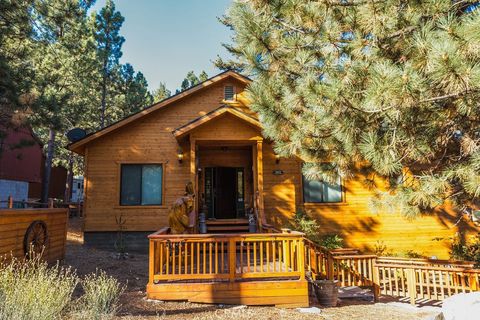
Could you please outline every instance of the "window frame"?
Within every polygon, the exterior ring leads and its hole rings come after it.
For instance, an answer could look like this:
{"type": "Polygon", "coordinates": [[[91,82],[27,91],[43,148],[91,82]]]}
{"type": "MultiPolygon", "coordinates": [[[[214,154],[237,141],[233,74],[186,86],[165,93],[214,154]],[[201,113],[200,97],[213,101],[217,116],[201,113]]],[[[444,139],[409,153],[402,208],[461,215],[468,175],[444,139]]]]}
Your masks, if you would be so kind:
{"type": "Polygon", "coordinates": [[[159,208],[166,208],[165,201],[165,183],[166,165],[167,161],[123,161],[121,162],[117,162],[117,184],[116,193],[117,197],[116,202],[114,208],[130,209],[141,208],[152,208],[150,209],[159,208]],[[144,205],[140,204],[134,204],[130,205],[126,204],[122,204],[121,191],[122,193],[122,165],[138,165],[142,166],[147,165],[158,165],[162,167],[162,175],[161,198],[161,204],[148,204],[144,205]]]}
{"type": "Polygon", "coordinates": [[[301,179],[301,186],[302,198],[303,204],[310,205],[339,205],[344,204],[346,203],[345,198],[345,196],[344,179],[340,177],[340,186],[341,200],[332,202],[324,201],[324,194],[322,191],[322,201],[320,202],[316,202],[308,201],[308,203],[305,199],[305,188],[304,190],[305,184],[305,179],[304,175],[301,171],[300,173],[301,179]]]}

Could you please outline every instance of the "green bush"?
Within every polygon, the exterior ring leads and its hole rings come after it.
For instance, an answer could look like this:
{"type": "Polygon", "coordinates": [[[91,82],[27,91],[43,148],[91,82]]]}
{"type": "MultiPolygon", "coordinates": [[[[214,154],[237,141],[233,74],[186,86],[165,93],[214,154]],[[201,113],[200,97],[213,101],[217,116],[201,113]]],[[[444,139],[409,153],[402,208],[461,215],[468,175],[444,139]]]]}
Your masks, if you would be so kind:
{"type": "Polygon", "coordinates": [[[452,259],[460,260],[471,261],[475,262],[475,267],[480,268],[480,233],[468,242],[462,234],[457,234],[452,241],[450,255],[452,259]]]}
{"type": "Polygon", "coordinates": [[[115,278],[109,276],[103,271],[97,272],[94,274],[89,275],[81,282],[84,292],[83,296],[79,299],[79,309],[75,314],[77,318],[92,319],[111,319],[116,313],[119,306],[119,298],[124,289],[115,278]]]}
{"type": "Polygon", "coordinates": [[[373,253],[378,256],[394,256],[393,251],[391,251],[383,241],[378,240],[373,247],[373,253]]]}
{"type": "Polygon", "coordinates": [[[304,210],[299,210],[295,213],[293,222],[291,226],[294,230],[304,233],[306,238],[312,241],[329,249],[335,249],[343,247],[343,239],[338,235],[334,234],[330,235],[320,236],[320,227],[315,219],[312,219],[304,210]]]}
{"type": "Polygon", "coordinates": [[[15,260],[9,263],[3,262],[0,265],[0,320],[40,320],[59,319],[66,314],[74,290],[77,284],[77,278],[74,272],[69,268],[63,268],[57,265],[50,268],[45,262],[41,262],[40,257],[22,262],[15,260]]]}
{"type": "Polygon", "coordinates": [[[423,256],[422,254],[415,251],[411,249],[404,252],[404,256],[407,258],[419,259],[420,258],[426,258],[424,254],[423,256]]]}
{"type": "Polygon", "coordinates": [[[343,237],[342,239],[339,235],[333,234],[331,235],[327,235],[321,238],[321,245],[330,250],[341,248],[343,247],[343,237]]]}
{"type": "Polygon", "coordinates": [[[320,239],[319,238],[319,226],[317,221],[308,216],[305,211],[301,210],[297,210],[299,211],[295,212],[292,228],[297,231],[304,233],[307,238],[313,241],[318,243],[320,239]]]}

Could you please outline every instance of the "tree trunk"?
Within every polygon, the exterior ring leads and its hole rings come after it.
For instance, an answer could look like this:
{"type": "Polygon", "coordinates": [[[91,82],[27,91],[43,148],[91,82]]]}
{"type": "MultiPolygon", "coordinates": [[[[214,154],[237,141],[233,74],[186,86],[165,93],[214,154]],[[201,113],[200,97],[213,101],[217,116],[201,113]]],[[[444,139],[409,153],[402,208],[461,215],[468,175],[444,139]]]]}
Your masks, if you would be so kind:
{"type": "Polygon", "coordinates": [[[42,183],[41,202],[44,203],[48,203],[48,202],[50,179],[54,149],[55,137],[56,133],[51,127],[49,130],[49,138],[47,146],[47,153],[46,155],[44,171],[42,183]]]}
{"type": "Polygon", "coordinates": [[[103,67],[103,73],[102,78],[103,76],[102,83],[101,110],[100,125],[100,129],[103,129],[105,126],[105,121],[106,105],[107,85],[107,76],[108,78],[107,71],[107,62],[105,59],[103,67]]]}
{"type": "Polygon", "coordinates": [[[67,180],[64,198],[64,201],[68,203],[71,199],[73,182],[73,167],[74,161],[73,152],[70,152],[69,158],[68,169],[67,180]]]}

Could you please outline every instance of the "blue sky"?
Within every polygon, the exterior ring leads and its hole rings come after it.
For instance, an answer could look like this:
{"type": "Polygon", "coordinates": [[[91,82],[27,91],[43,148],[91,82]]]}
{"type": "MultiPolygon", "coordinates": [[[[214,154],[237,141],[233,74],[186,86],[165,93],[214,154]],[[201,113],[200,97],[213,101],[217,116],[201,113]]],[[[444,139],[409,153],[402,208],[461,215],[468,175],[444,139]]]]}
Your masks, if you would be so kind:
{"type": "MultiPolygon", "coordinates": [[[[116,8],[126,18],[120,33],[126,38],[122,48],[123,54],[121,59],[122,63],[130,62],[136,70],[144,74],[152,90],[158,87],[159,82],[165,82],[168,88],[173,92],[178,88],[188,71],[192,70],[199,74],[203,69],[211,76],[219,72],[211,62],[217,55],[228,57],[227,51],[220,44],[230,40],[231,31],[217,20],[219,16],[223,15],[232,1],[227,0],[115,0],[116,8]]],[[[106,0],[98,0],[92,9],[99,11],[104,4],[106,0]]]]}

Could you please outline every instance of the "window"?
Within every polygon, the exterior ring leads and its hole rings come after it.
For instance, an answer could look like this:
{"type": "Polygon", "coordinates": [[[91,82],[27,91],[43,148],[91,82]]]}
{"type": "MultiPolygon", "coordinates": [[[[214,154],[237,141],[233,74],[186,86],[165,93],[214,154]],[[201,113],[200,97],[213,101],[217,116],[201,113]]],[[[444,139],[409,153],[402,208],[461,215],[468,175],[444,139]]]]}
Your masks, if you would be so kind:
{"type": "Polygon", "coordinates": [[[162,187],[163,169],[162,165],[156,164],[141,165],[139,164],[121,164],[121,178],[120,205],[162,205],[162,187]]]}
{"type": "Polygon", "coordinates": [[[234,87],[232,86],[225,86],[224,91],[224,100],[227,101],[234,101],[235,92],[234,91],[234,87]]]}
{"type": "Polygon", "coordinates": [[[331,203],[342,202],[342,183],[340,177],[338,179],[336,183],[332,184],[324,181],[314,180],[309,180],[303,176],[303,194],[305,203],[331,203]]]}

